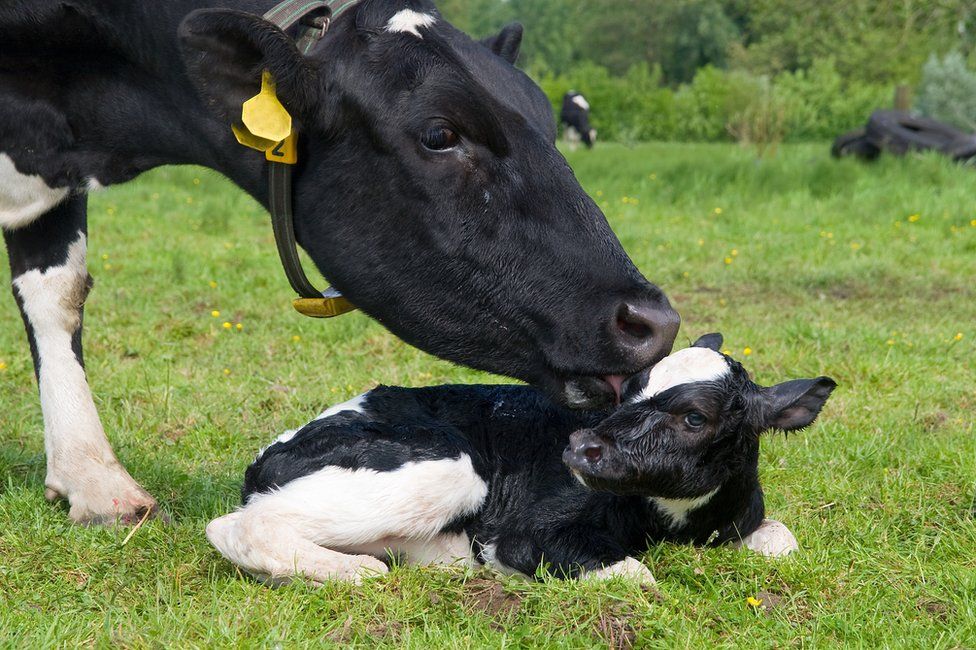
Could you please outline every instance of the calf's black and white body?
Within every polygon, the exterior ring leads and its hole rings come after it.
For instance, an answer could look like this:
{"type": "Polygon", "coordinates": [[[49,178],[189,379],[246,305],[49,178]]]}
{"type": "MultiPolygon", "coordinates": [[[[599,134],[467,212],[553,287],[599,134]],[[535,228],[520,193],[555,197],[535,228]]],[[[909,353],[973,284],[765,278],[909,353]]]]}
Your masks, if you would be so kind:
{"type": "Polygon", "coordinates": [[[759,433],[770,428],[792,430],[810,425],[835,385],[830,379],[801,380],[769,388],[758,388],[739,364],[710,348],[694,347],[672,354],[642,378],[630,380],[628,403],[614,412],[584,413],[564,409],[533,388],[516,386],[444,386],[415,389],[380,387],[347,404],[330,409],[297,432],[288,432],[263,451],[246,472],[242,508],[210,523],[206,535],[225,557],[261,580],[279,584],[298,574],[317,582],[332,579],[356,579],[370,572],[384,572],[389,555],[417,564],[462,562],[488,565],[499,571],[533,575],[544,565],[557,576],[633,574],[651,580],[648,570],[631,557],[645,550],[650,540],[701,544],[744,543],[772,556],[789,552],[796,544],[784,526],[772,521],[763,526],[764,506],[758,475],[759,433]]]}

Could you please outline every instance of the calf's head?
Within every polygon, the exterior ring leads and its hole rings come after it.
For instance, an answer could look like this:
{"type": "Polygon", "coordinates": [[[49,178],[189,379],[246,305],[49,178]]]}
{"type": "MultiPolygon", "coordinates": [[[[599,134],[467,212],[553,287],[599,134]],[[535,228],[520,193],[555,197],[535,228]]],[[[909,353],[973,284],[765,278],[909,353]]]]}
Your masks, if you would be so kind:
{"type": "MultiPolygon", "coordinates": [[[[711,512],[728,525],[746,508],[759,508],[752,518],[755,525],[762,516],[762,498],[758,480],[759,438],[768,430],[795,431],[811,425],[837,384],[828,377],[795,380],[765,388],[754,383],[741,365],[719,351],[723,339],[717,334],[703,337],[692,347],[675,352],[649,371],[627,382],[628,402],[594,428],[573,433],[563,461],[589,487],[624,495],[641,495],[689,507],[702,506],[715,496],[722,503],[711,512]]],[[[739,530],[739,534],[746,535],[752,530],[739,530]]],[[[722,526],[705,527],[714,531],[722,526]]]]}
{"type": "Polygon", "coordinates": [[[597,407],[614,400],[620,378],[652,365],[670,351],[679,321],[663,293],[636,270],[595,203],[586,195],[554,145],[556,130],[551,107],[541,90],[514,65],[522,35],[521,26],[509,26],[495,37],[476,43],[446,22],[428,0],[364,0],[339,18],[307,56],[300,56],[290,37],[258,16],[227,9],[198,10],[185,18],[179,33],[189,76],[217,118],[229,124],[240,119],[241,102],[258,92],[262,69],[276,78],[278,96],[292,114],[301,136],[294,192],[296,237],[322,273],[354,303],[406,341],[448,360],[533,382],[575,407],[597,407]]]}

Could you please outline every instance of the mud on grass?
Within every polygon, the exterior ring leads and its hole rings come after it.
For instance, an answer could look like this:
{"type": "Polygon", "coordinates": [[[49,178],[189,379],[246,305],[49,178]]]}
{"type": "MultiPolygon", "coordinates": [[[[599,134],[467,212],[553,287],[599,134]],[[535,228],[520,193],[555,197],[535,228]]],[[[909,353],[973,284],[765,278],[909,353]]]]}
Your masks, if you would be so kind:
{"type": "Polygon", "coordinates": [[[803,549],[787,561],[771,562],[732,550],[655,546],[642,557],[659,581],[657,593],[616,581],[605,585],[489,579],[485,574],[403,568],[361,586],[263,588],[244,577],[209,547],[202,533],[206,522],[236,506],[242,473],[255,451],[280,432],[379,383],[410,385],[501,380],[436,361],[401,343],[359,314],[324,323],[295,316],[263,210],[217,175],[194,168],[162,169],[92,197],[90,269],[96,281],[86,312],[88,371],[108,433],[127,468],[161,501],[174,523],[146,522],[123,547],[128,530],[69,527],[64,509],[44,502],[42,425],[27,347],[12,298],[0,304],[0,646],[79,645],[449,647],[748,647],[837,645],[944,648],[976,646],[976,524],[971,513],[976,486],[976,295],[976,172],[927,155],[866,165],[829,159],[826,146],[785,146],[777,158],[759,163],[734,146],[649,144],[631,148],[609,145],[569,154],[570,161],[642,270],[666,290],[683,316],[682,345],[711,330],[725,333],[727,349],[766,384],[796,376],[832,375],[841,384],[817,425],[805,433],[764,439],[761,465],[769,513],[790,525],[803,549]]]}

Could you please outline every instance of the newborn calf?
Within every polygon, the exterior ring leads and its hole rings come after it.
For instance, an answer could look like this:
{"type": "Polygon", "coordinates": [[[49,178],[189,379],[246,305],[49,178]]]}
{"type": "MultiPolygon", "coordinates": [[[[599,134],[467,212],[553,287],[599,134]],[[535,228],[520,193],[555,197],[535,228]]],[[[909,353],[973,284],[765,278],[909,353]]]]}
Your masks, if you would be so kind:
{"type": "Polygon", "coordinates": [[[246,471],[242,508],[208,524],[207,535],[223,556],[260,580],[277,585],[299,575],[316,582],[334,579],[357,580],[366,574],[387,572],[386,558],[392,555],[414,564],[461,562],[487,565],[501,572],[535,575],[540,566],[561,577],[630,574],[652,582],[648,569],[631,557],[646,550],[649,542],[672,541],[705,545],[744,541],[771,555],[790,551],[795,542],[785,527],[770,521],[763,529],[764,503],[758,477],[759,434],[770,429],[792,431],[811,425],[836,384],[828,378],[797,380],[764,389],[752,382],[741,364],[718,352],[722,337],[712,334],[624,384],[625,405],[610,413],[579,413],[560,407],[533,388],[518,386],[444,386],[415,389],[380,387],[326,412],[297,432],[285,434],[263,451],[246,471]]]}

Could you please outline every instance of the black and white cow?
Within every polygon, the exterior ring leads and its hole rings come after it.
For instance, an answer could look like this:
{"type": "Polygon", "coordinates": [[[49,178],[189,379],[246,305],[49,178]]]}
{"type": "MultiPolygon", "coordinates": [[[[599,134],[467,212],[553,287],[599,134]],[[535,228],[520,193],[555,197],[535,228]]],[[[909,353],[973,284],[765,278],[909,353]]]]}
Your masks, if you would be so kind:
{"type": "Polygon", "coordinates": [[[590,113],[590,104],[581,93],[571,90],[564,95],[560,115],[560,120],[565,126],[565,137],[571,143],[578,143],[581,139],[588,149],[594,146],[597,136],[597,131],[591,127],[589,119],[590,113]]]}
{"type": "Polygon", "coordinates": [[[670,351],[679,321],[663,293],[638,272],[554,145],[556,131],[551,106],[539,88],[513,65],[523,33],[518,24],[479,44],[446,23],[429,0],[362,0],[337,18],[308,56],[301,56],[290,35],[260,17],[275,0],[7,0],[0,4],[0,222],[9,255],[15,297],[27,328],[44,417],[47,497],[69,499],[72,520],[97,523],[134,519],[157,505],[117,460],[104,433],[83,368],[82,308],[92,284],[87,268],[87,194],[160,165],[190,163],[213,167],[267,206],[268,170],[262,154],[239,146],[229,127],[240,119],[242,102],[258,92],[263,70],[269,71],[300,135],[293,196],[297,239],[323,274],[357,306],[411,344],[454,362],[526,380],[573,407],[593,407],[612,402],[621,377],[652,365],[670,351]]]}
{"type": "Polygon", "coordinates": [[[331,408],[297,432],[286,433],[262,452],[246,472],[241,509],[209,523],[206,534],[223,556],[262,581],[279,584],[298,574],[316,582],[334,579],[357,580],[369,573],[383,573],[390,555],[418,564],[462,562],[532,576],[544,565],[557,576],[632,574],[653,581],[647,568],[632,557],[646,550],[649,540],[700,544],[742,543],[767,555],[782,555],[797,547],[794,537],[781,523],[764,519],[764,503],[758,475],[759,437],[764,430],[800,430],[813,422],[836,384],[829,377],[793,381],[764,389],[754,383],[740,364],[717,351],[722,337],[711,334],[626,383],[627,402],[614,412],[585,412],[565,410],[534,388],[517,386],[444,386],[415,389],[380,387],[348,403],[331,408]]]}

